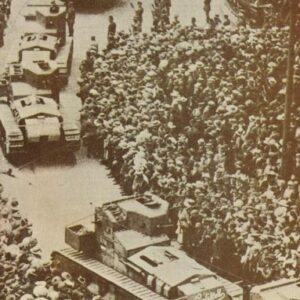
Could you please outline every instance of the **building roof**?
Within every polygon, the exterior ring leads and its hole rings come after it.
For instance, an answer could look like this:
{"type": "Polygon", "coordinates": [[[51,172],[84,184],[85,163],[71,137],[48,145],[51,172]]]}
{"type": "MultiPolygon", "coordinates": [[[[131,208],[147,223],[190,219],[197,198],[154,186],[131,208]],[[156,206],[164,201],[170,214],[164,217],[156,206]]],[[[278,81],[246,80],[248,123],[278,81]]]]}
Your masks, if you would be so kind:
{"type": "Polygon", "coordinates": [[[194,260],[187,256],[185,252],[170,246],[151,246],[129,257],[128,260],[136,266],[147,273],[152,275],[159,279],[170,286],[174,287],[186,282],[191,279],[196,277],[203,278],[214,276],[215,274],[206,268],[199,264],[194,260]],[[175,270],[181,270],[179,272],[175,270]]]}
{"type": "Polygon", "coordinates": [[[128,251],[145,247],[169,241],[169,238],[165,235],[156,236],[154,237],[148,236],[133,230],[125,230],[123,231],[115,232],[115,237],[127,251],[128,251]]]}

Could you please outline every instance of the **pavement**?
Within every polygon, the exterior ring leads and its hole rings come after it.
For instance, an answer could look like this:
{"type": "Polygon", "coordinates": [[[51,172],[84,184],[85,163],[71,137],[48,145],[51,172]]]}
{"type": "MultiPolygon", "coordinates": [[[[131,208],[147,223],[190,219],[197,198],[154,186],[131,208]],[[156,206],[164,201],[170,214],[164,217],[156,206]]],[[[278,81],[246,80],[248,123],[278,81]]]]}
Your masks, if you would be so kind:
{"type": "MultiPolygon", "coordinates": [[[[48,258],[53,249],[59,249],[64,247],[64,229],[66,225],[70,225],[79,220],[86,224],[91,224],[94,208],[104,202],[120,197],[121,193],[119,188],[109,176],[108,170],[96,160],[86,158],[84,148],[76,154],[76,163],[62,163],[52,158],[45,162],[37,160],[27,164],[24,168],[20,169],[14,167],[0,154],[0,170],[6,170],[13,167],[16,179],[0,173],[0,181],[5,185],[5,193],[11,197],[16,197],[20,204],[20,210],[33,224],[34,235],[38,238],[44,258],[48,258]]],[[[107,9],[98,8],[83,10],[79,10],[76,17],[74,43],[74,56],[71,75],[68,86],[61,94],[61,107],[65,118],[79,122],[81,104],[79,98],[76,97],[77,86],[76,81],[80,74],[78,68],[81,61],[84,57],[89,45],[90,37],[95,35],[100,47],[105,47],[108,21],[108,16],[113,15],[116,21],[118,30],[128,30],[133,16],[133,11],[128,0],[116,0],[115,5],[107,9]]],[[[17,51],[19,38],[25,27],[22,14],[26,5],[26,0],[12,0],[12,14],[6,30],[5,45],[0,51],[0,70],[3,70],[10,56],[17,51]]],[[[182,24],[190,24],[192,16],[195,16],[199,25],[205,27],[205,16],[203,10],[203,0],[172,0],[171,16],[178,14],[182,24]]],[[[212,15],[218,13],[221,17],[227,13],[233,18],[225,0],[212,0],[212,15]]],[[[143,1],[145,10],[144,19],[144,30],[149,32],[152,21],[151,16],[151,1],[143,1]]],[[[137,0],[131,1],[136,5],[137,0]]]]}

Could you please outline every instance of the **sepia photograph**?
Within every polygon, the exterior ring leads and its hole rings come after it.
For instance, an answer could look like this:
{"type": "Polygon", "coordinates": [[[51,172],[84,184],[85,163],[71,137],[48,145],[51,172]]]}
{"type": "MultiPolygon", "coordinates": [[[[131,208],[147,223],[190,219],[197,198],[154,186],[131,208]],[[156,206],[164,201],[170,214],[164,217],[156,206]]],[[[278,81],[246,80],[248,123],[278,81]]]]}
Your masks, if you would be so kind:
{"type": "Polygon", "coordinates": [[[0,0],[0,300],[300,300],[300,0],[0,0]]]}

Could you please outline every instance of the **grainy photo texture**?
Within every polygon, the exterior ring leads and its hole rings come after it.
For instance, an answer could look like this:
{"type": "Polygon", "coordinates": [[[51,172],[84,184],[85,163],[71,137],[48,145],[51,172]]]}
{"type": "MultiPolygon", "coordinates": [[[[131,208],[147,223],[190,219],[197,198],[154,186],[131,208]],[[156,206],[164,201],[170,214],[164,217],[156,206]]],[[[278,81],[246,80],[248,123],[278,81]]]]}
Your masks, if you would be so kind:
{"type": "Polygon", "coordinates": [[[0,0],[0,300],[300,300],[300,0],[0,0]]]}

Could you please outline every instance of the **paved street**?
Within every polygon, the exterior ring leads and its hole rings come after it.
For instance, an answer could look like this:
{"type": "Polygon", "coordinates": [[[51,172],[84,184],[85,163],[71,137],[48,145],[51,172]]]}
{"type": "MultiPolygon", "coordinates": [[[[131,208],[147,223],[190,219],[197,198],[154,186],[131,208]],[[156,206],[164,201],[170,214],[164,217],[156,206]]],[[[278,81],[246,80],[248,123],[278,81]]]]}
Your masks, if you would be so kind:
{"type": "MultiPolygon", "coordinates": [[[[0,181],[6,185],[6,193],[17,197],[20,202],[22,212],[34,225],[33,229],[46,258],[50,253],[53,248],[60,248],[64,246],[64,226],[93,213],[94,206],[106,200],[110,200],[120,196],[120,190],[108,176],[107,170],[96,161],[85,158],[82,150],[77,156],[77,165],[59,165],[54,163],[46,165],[36,162],[21,170],[15,170],[17,178],[13,179],[5,175],[0,175],[0,181]]],[[[120,1],[116,6],[107,10],[79,11],[76,18],[74,60],[69,85],[61,96],[61,104],[66,118],[78,121],[81,104],[75,94],[77,89],[76,81],[79,76],[78,66],[83,58],[88,47],[90,36],[95,35],[101,47],[105,46],[108,16],[113,15],[116,21],[118,29],[128,30],[134,12],[127,1],[120,1]]],[[[10,54],[16,51],[19,37],[23,27],[22,13],[26,0],[13,0],[12,15],[6,31],[5,47],[0,50],[0,68],[3,68],[10,54]]],[[[180,14],[180,20],[185,24],[189,24],[192,16],[196,17],[198,24],[206,27],[202,0],[173,0],[171,15],[180,14]]],[[[212,15],[218,13],[221,17],[229,11],[223,0],[212,0],[212,15]]],[[[151,1],[144,1],[145,14],[144,19],[144,29],[149,32],[151,21],[151,1]]],[[[7,169],[9,164],[2,156],[0,160],[2,169],[7,169]]],[[[83,220],[91,222],[91,218],[83,220]]]]}

